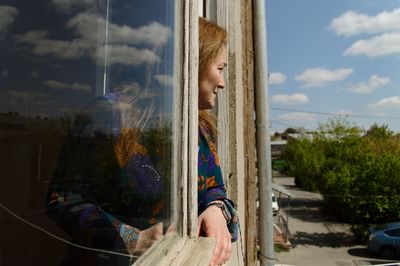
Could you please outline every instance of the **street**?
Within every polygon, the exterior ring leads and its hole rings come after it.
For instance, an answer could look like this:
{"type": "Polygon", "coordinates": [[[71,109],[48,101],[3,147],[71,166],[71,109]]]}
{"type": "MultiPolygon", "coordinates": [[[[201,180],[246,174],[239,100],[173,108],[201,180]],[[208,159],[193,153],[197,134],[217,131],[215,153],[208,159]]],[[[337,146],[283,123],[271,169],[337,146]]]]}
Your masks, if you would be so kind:
{"type": "Polygon", "coordinates": [[[315,266],[353,266],[376,265],[400,265],[399,263],[381,260],[369,253],[365,245],[360,245],[356,244],[351,234],[349,225],[338,223],[328,221],[321,213],[322,198],[320,194],[299,190],[294,184],[294,178],[286,177],[274,177],[273,182],[283,186],[295,196],[288,201],[287,197],[283,196],[279,200],[282,215],[286,218],[286,214],[288,214],[288,223],[290,234],[290,240],[292,248],[288,251],[280,251],[275,253],[277,260],[276,265],[315,266]]]}

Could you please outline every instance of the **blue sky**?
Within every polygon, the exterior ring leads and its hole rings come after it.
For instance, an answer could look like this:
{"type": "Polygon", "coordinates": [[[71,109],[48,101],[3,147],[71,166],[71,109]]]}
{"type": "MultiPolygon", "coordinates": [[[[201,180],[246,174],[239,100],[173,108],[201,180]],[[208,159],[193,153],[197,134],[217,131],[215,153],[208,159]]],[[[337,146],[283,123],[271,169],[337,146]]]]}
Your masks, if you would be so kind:
{"type": "Polygon", "coordinates": [[[281,132],[290,127],[303,127],[310,130],[318,128],[319,123],[325,122],[335,114],[345,116],[351,122],[364,129],[368,129],[373,123],[386,124],[395,132],[400,132],[400,0],[337,0],[333,1],[309,0],[268,0],[266,5],[267,13],[268,60],[269,80],[270,114],[272,132],[281,132]]]}

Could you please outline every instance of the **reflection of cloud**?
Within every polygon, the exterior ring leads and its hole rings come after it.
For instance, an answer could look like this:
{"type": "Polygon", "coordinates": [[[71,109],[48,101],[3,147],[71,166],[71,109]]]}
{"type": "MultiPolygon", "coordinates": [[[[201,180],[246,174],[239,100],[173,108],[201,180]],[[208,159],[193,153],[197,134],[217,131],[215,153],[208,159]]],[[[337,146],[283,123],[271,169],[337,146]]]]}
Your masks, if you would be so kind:
{"type": "Polygon", "coordinates": [[[80,57],[94,48],[89,44],[83,40],[77,39],[71,42],[66,41],[54,40],[47,38],[48,33],[45,31],[31,31],[24,34],[15,36],[18,43],[24,43],[33,45],[33,49],[32,52],[36,55],[41,56],[50,55],[54,56],[58,58],[67,59],[72,59],[80,57]]]}
{"type": "MultiPolygon", "coordinates": [[[[134,66],[140,65],[144,63],[160,62],[161,60],[155,53],[147,49],[138,49],[134,47],[123,45],[109,45],[107,48],[107,64],[115,64],[136,65],[134,66]]],[[[104,63],[105,46],[101,46],[97,51],[96,56],[97,62],[101,64],[104,63]]]]}
{"type": "Polygon", "coordinates": [[[359,13],[355,11],[349,11],[335,18],[331,21],[330,28],[334,30],[338,35],[350,36],[364,33],[371,34],[382,33],[390,31],[395,31],[400,30],[400,8],[389,11],[385,11],[380,13],[375,16],[371,16],[364,14],[359,13]]]}
{"type": "Polygon", "coordinates": [[[1,69],[0,78],[7,78],[9,75],[9,73],[7,69],[3,69],[2,71],[1,69]]]}
{"type": "Polygon", "coordinates": [[[164,75],[158,74],[153,77],[162,85],[165,86],[172,86],[173,84],[173,77],[170,75],[164,75]]]}
{"type": "Polygon", "coordinates": [[[19,11],[14,7],[3,5],[1,6],[0,7],[0,33],[4,33],[7,32],[8,26],[12,24],[19,13],[19,11]]]}
{"type": "Polygon", "coordinates": [[[77,83],[67,84],[69,83],[64,83],[52,80],[48,80],[43,82],[43,84],[46,86],[54,89],[71,90],[85,91],[89,92],[91,91],[91,87],[88,85],[77,83]]]}
{"type": "Polygon", "coordinates": [[[143,88],[139,83],[135,82],[132,83],[119,85],[117,88],[114,88],[115,91],[119,92],[124,95],[131,97],[132,97],[136,100],[141,99],[150,99],[161,95],[161,94],[154,91],[152,91],[148,88],[143,88]]]}
{"type": "Polygon", "coordinates": [[[382,56],[394,54],[400,54],[400,32],[394,32],[392,33],[385,33],[381,35],[365,40],[359,40],[352,44],[351,47],[344,51],[344,55],[348,56],[361,55],[365,55],[372,58],[382,56]]]}
{"type": "Polygon", "coordinates": [[[289,94],[280,94],[272,96],[271,99],[272,102],[277,103],[289,105],[292,105],[302,103],[306,103],[310,100],[309,99],[306,94],[294,93],[294,94],[287,95],[289,94]]]}
{"type": "Polygon", "coordinates": [[[50,98],[50,96],[49,94],[26,91],[23,91],[9,90],[8,93],[10,97],[15,98],[26,100],[35,99],[40,99],[45,100],[50,98]]]}
{"type": "Polygon", "coordinates": [[[301,75],[296,75],[295,79],[303,83],[302,87],[308,88],[311,87],[320,87],[324,86],[328,83],[332,82],[341,81],[347,78],[354,70],[350,68],[346,68],[331,70],[320,68],[311,68],[313,69],[308,69],[304,71],[301,75]]]}
{"type": "Polygon", "coordinates": [[[96,3],[96,0],[52,0],[53,4],[55,5],[57,9],[61,11],[68,12],[73,8],[71,7],[89,7],[96,3]]]}
{"type": "Polygon", "coordinates": [[[270,73],[269,76],[268,83],[271,85],[278,84],[282,84],[286,82],[286,77],[283,73],[277,72],[273,72],[275,73],[270,73]]]}
{"type": "MultiPolygon", "coordinates": [[[[109,36],[108,43],[119,43],[136,45],[139,44],[165,44],[171,33],[170,29],[157,22],[152,22],[147,25],[144,25],[135,29],[125,25],[121,26],[111,23],[108,24],[109,36]]],[[[80,36],[84,39],[94,41],[101,40],[101,43],[105,38],[105,33],[106,23],[105,19],[97,15],[88,13],[80,13],[68,21],[67,27],[75,29],[80,36]],[[97,32],[97,29],[104,29],[104,31],[97,32]]]]}
{"type": "Polygon", "coordinates": [[[31,74],[31,78],[36,79],[39,75],[38,71],[32,71],[31,74]]]}
{"type": "Polygon", "coordinates": [[[378,101],[374,103],[369,106],[371,108],[377,109],[384,108],[396,108],[400,107],[400,96],[393,96],[391,97],[385,98],[378,101]]]}
{"type": "Polygon", "coordinates": [[[386,77],[381,77],[377,75],[372,75],[368,81],[366,82],[362,82],[355,84],[350,84],[347,88],[347,90],[355,93],[362,94],[368,94],[373,92],[376,90],[380,87],[384,86],[390,83],[390,79],[386,77]]]}
{"type": "Polygon", "coordinates": [[[312,121],[316,119],[317,115],[315,114],[306,113],[300,112],[295,112],[291,113],[286,113],[278,116],[279,119],[285,120],[298,121],[298,120],[303,121],[312,121]]]}
{"type": "Polygon", "coordinates": [[[39,56],[51,55],[63,59],[75,59],[87,55],[100,64],[104,64],[104,57],[107,47],[107,64],[118,64],[133,65],[137,66],[146,63],[160,62],[161,59],[152,50],[133,47],[132,45],[145,44],[151,44],[156,45],[165,44],[168,38],[171,34],[170,29],[156,22],[152,22],[148,24],[135,29],[127,26],[121,26],[110,23],[108,45],[105,45],[105,29],[106,21],[102,18],[96,15],[87,13],[81,13],[68,21],[67,28],[73,28],[80,37],[71,41],[59,40],[55,40],[48,37],[48,32],[44,31],[31,31],[21,35],[16,36],[17,42],[33,45],[32,52],[39,56]]]}

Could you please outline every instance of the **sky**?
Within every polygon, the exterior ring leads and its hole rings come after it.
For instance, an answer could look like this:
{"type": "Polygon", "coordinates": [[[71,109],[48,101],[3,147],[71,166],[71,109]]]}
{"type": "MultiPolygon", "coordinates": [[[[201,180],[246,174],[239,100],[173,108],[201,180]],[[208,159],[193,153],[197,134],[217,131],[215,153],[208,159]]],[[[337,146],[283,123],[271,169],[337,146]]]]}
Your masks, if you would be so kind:
{"type": "Polygon", "coordinates": [[[314,131],[320,124],[338,116],[367,131],[372,124],[387,125],[393,132],[400,132],[400,0],[337,0],[333,1],[309,0],[270,0],[266,2],[267,24],[267,41],[269,82],[269,115],[272,132],[282,132],[289,127],[295,128],[299,127],[314,131]]]}

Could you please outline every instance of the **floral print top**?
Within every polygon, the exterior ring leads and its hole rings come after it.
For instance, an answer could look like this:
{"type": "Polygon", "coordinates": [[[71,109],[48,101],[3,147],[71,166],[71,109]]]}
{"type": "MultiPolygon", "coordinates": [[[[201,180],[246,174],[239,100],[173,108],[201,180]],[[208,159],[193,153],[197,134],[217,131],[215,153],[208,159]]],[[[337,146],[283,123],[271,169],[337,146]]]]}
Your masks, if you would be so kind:
{"type": "Polygon", "coordinates": [[[220,162],[218,156],[215,143],[210,140],[207,133],[200,129],[199,130],[198,162],[198,214],[202,213],[206,208],[209,203],[213,201],[218,200],[226,199],[226,192],[223,180],[220,166],[220,162]]]}

